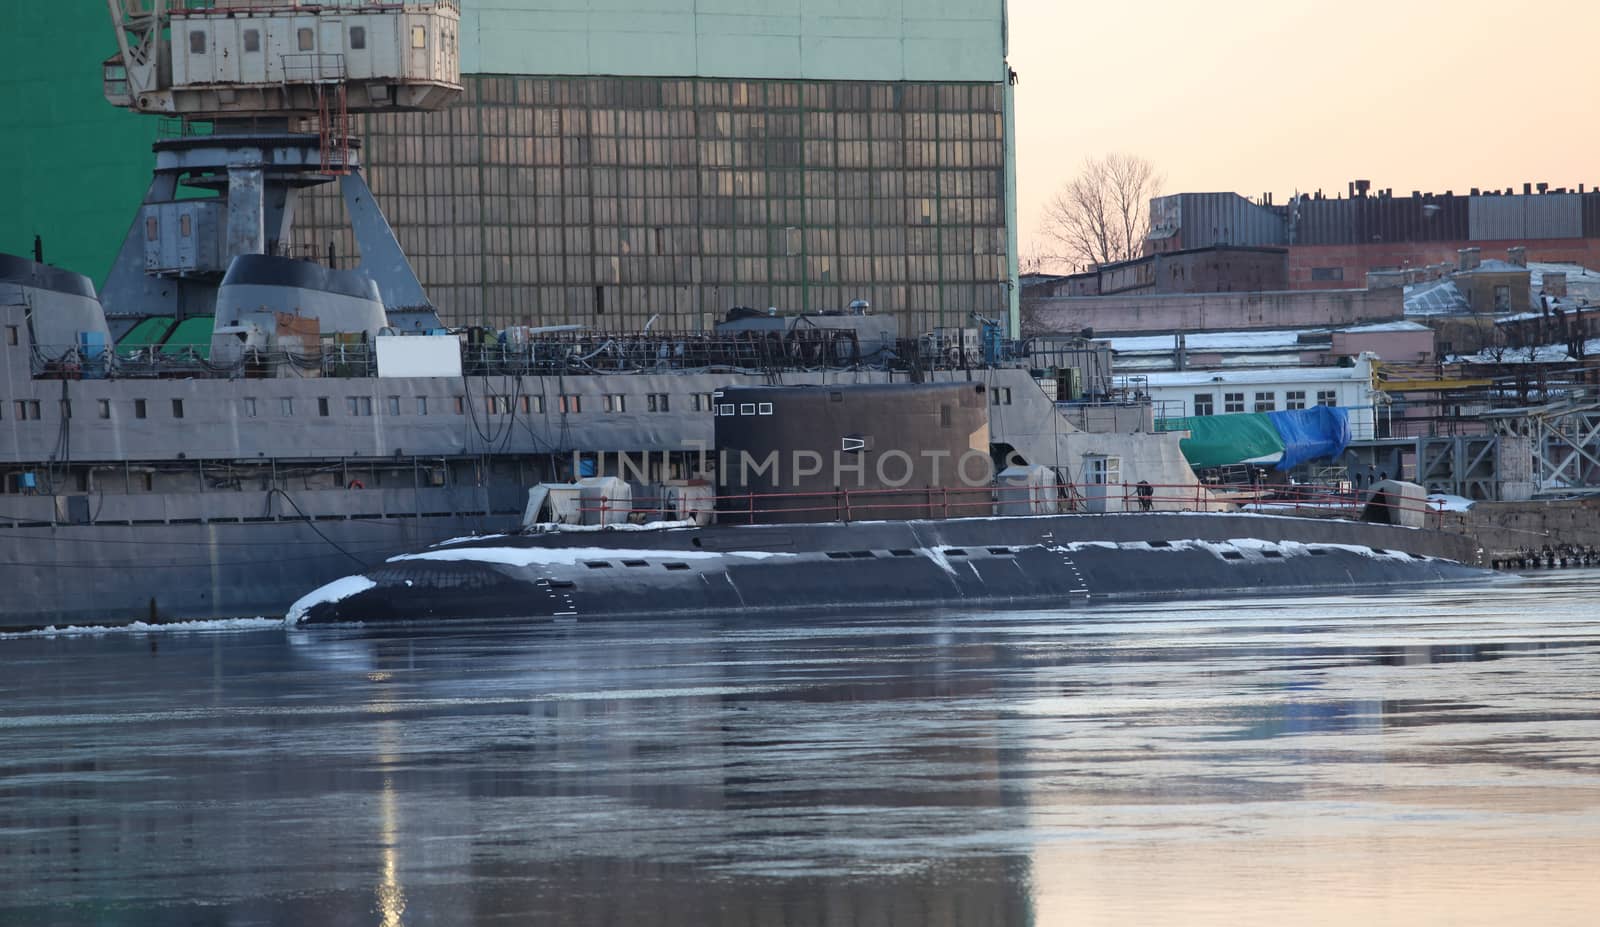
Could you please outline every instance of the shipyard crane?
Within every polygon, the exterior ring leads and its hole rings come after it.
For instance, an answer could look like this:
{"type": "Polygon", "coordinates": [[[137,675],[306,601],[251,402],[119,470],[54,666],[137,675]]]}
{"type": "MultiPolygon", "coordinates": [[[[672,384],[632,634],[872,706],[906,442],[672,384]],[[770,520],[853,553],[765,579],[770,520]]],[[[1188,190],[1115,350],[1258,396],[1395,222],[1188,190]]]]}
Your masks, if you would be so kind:
{"type": "Polygon", "coordinates": [[[458,0],[329,0],[311,5],[297,0],[107,0],[119,50],[103,64],[103,95],[115,106],[176,121],[154,145],[155,174],[105,285],[101,297],[114,330],[121,321],[157,314],[185,317],[212,313],[219,283],[236,257],[286,252],[291,241],[297,200],[304,190],[338,181],[360,254],[360,269],[373,281],[387,310],[432,310],[431,304],[360,173],[359,142],[351,133],[351,115],[434,111],[448,106],[460,94],[458,0]]]}

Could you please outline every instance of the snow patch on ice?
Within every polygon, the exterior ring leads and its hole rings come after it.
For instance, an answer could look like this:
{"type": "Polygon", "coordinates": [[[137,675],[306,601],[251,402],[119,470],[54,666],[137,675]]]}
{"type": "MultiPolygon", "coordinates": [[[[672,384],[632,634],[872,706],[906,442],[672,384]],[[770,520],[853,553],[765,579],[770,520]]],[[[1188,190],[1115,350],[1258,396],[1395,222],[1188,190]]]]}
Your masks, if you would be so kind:
{"type": "Polygon", "coordinates": [[[260,617],[248,618],[223,619],[154,623],[139,621],[119,625],[51,626],[36,630],[0,633],[0,639],[73,637],[78,636],[97,636],[120,633],[165,633],[247,631],[281,628],[284,622],[279,619],[260,617]]]}
{"type": "Polygon", "coordinates": [[[293,603],[286,614],[283,623],[293,625],[303,620],[307,611],[317,605],[339,602],[346,598],[376,587],[377,583],[364,576],[354,575],[344,577],[333,581],[308,593],[293,603]]]}
{"type": "Polygon", "coordinates": [[[437,542],[434,546],[439,547],[462,543],[487,540],[506,537],[507,535],[503,533],[493,533],[495,534],[473,535],[463,536],[451,538],[437,542]]]}

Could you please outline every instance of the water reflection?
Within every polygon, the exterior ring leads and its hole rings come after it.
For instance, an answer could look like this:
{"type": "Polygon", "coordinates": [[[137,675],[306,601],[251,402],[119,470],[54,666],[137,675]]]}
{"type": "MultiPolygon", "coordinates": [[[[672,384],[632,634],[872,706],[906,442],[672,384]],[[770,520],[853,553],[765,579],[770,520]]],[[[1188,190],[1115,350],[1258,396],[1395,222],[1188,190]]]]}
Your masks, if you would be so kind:
{"type": "Polygon", "coordinates": [[[1590,883],[1600,830],[1600,710],[1589,691],[1600,640],[1587,609],[1600,580],[1571,573],[1547,584],[1501,590],[1499,601],[1448,592],[975,616],[952,614],[820,620],[801,626],[699,623],[321,630],[235,634],[0,641],[0,923],[448,923],[860,925],[1176,922],[1504,921],[1515,906],[1544,923],[1580,923],[1600,895],[1590,883]]]}

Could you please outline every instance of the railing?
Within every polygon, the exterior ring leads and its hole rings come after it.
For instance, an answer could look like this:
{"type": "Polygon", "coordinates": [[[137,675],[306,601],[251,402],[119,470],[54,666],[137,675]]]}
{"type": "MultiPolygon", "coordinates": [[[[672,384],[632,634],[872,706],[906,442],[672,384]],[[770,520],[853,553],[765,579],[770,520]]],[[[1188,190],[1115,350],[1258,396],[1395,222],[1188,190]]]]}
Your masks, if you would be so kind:
{"type": "MultiPolygon", "coordinates": [[[[574,375],[668,371],[767,372],[865,369],[906,369],[902,357],[891,350],[865,348],[850,330],[798,329],[790,334],[753,332],[726,333],[646,332],[619,333],[583,330],[532,333],[512,328],[502,336],[488,330],[469,329],[461,333],[463,370],[469,375],[574,375]]],[[[43,378],[199,376],[273,376],[277,370],[319,370],[324,377],[365,377],[377,374],[372,342],[345,345],[333,344],[305,352],[247,349],[237,361],[204,359],[199,352],[166,345],[134,345],[123,343],[91,355],[74,345],[38,345],[34,351],[33,374],[43,378]]]]}
{"type": "Polygon", "coordinates": [[[720,523],[757,523],[775,521],[850,521],[911,518],[938,519],[997,515],[1073,513],[1246,511],[1313,517],[1353,518],[1401,523],[1407,513],[1421,516],[1424,523],[1437,527],[1443,524],[1444,506],[1381,494],[1302,484],[1153,484],[1142,482],[1040,486],[914,487],[741,493],[686,499],[675,497],[631,497],[625,501],[602,497],[580,503],[576,508],[584,524],[612,524],[621,521],[642,522],[668,516],[686,517],[694,512],[713,512],[720,523]]]}
{"type": "MultiPolygon", "coordinates": [[[[459,12],[459,0],[168,0],[168,7],[175,12],[241,11],[258,12],[284,11],[314,13],[327,10],[340,12],[367,9],[380,11],[393,10],[406,6],[432,6],[459,12]]],[[[149,0],[131,0],[127,6],[148,12],[150,5],[149,0]]]]}
{"type": "Polygon", "coordinates": [[[282,73],[284,81],[297,82],[336,82],[344,80],[346,76],[344,55],[340,53],[321,53],[307,52],[282,54],[282,73]]]}

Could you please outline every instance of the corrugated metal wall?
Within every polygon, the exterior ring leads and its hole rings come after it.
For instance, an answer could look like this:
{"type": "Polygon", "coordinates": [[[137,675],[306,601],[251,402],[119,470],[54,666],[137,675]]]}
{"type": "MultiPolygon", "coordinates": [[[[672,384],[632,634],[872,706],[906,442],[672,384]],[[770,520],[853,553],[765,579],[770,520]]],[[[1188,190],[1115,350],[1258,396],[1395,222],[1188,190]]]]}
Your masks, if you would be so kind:
{"type": "Polygon", "coordinates": [[[1271,246],[1286,243],[1283,220],[1271,210],[1234,193],[1192,193],[1179,195],[1181,238],[1183,248],[1204,248],[1219,244],[1245,246],[1271,246]]]}
{"type": "MultiPolygon", "coordinates": [[[[460,324],[575,324],[633,330],[659,314],[658,328],[700,329],[735,305],[812,311],[842,308],[857,297],[905,318],[904,333],[965,323],[970,313],[1000,314],[1007,296],[1001,85],[583,78],[470,77],[463,103],[443,113],[364,118],[368,180],[445,320],[460,324]]],[[[306,198],[295,243],[306,253],[323,254],[330,240],[342,256],[353,250],[340,202],[326,189],[306,198]]]]}
{"type": "Polygon", "coordinates": [[[1470,235],[1471,240],[1503,240],[1561,238],[1577,238],[1583,235],[1582,198],[1575,194],[1547,194],[1532,196],[1477,196],[1470,199],[1471,218],[1470,235]]]}
{"type": "Polygon", "coordinates": [[[1466,198],[1441,196],[1399,197],[1368,196],[1351,199],[1306,199],[1294,207],[1298,215],[1293,228],[1293,242],[1298,245],[1325,245],[1412,241],[1464,241],[1468,234],[1468,211],[1466,198]]]}

